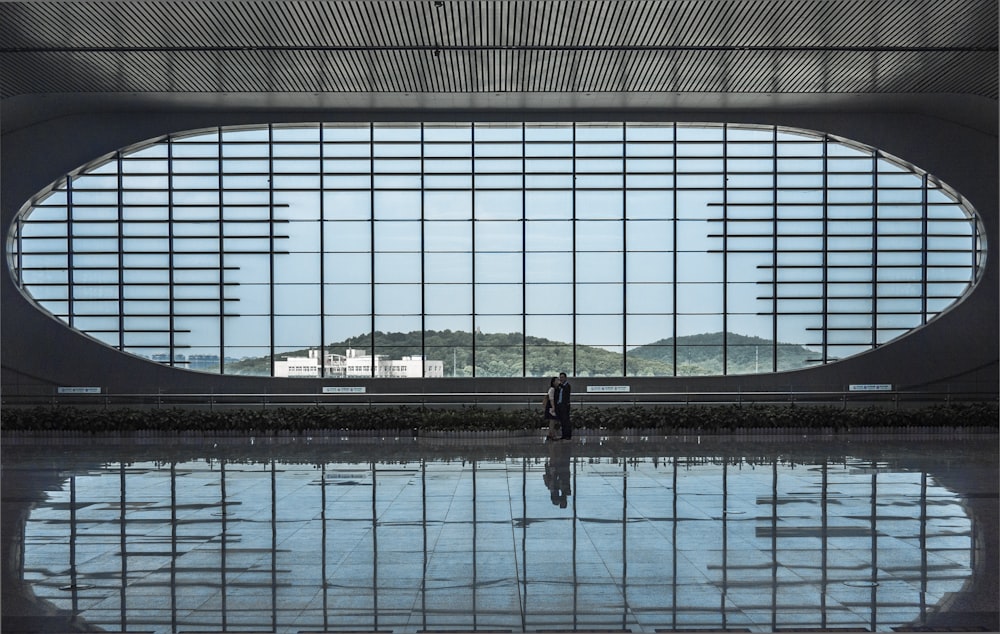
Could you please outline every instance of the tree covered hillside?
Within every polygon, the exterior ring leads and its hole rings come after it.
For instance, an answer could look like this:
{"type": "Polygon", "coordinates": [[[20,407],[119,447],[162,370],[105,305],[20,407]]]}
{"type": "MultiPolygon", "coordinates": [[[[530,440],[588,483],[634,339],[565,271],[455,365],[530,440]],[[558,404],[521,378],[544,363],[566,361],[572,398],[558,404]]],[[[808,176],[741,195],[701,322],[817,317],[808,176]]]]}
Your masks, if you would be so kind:
{"type": "MultiPolygon", "coordinates": [[[[573,372],[573,347],[568,343],[533,337],[524,338],[520,333],[472,333],[465,331],[376,332],[374,338],[378,345],[374,353],[394,359],[420,354],[422,344],[428,359],[444,361],[445,376],[470,377],[475,364],[475,376],[490,377],[549,376],[562,371],[573,372]]],[[[627,368],[623,368],[623,357],[621,353],[590,346],[576,346],[576,374],[580,376],[674,376],[674,354],[677,359],[677,376],[723,375],[723,332],[665,339],[627,351],[627,368]]],[[[773,342],[765,339],[728,333],[727,374],[749,374],[771,371],[775,350],[773,342]]],[[[779,369],[803,367],[817,354],[800,345],[778,343],[777,348],[779,369]]],[[[226,374],[270,375],[270,357],[260,356],[227,363],[226,374]]],[[[325,351],[342,355],[350,347],[371,353],[372,335],[365,334],[329,344],[325,351]]],[[[275,355],[276,359],[308,356],[308,348],[275,355]]]]}

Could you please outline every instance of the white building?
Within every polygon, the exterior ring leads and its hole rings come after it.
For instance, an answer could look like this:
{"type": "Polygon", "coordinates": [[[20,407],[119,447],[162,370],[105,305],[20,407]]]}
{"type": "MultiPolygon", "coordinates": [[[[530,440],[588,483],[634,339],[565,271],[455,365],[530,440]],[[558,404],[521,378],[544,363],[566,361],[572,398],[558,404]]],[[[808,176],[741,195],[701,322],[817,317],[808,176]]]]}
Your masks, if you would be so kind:
{"type": "Polygon", "coordinates": [[[363,350],[347,349],[345,355],[326,353],[323,365],[325,372],[321,373],[320,354],[317,349],[309,349],[309,357],[290,357],[276,361],[274,373],[276,377],[308,378],[320,376],[350,378],[440,378],[444,376],[444,362],[440,360],[425,360],[421,355],[404,356],[400,359],[390,359],[383,355],[372,356],[363,350]]]}
{"type": "Polygon", "coordinates": [[[283,360],[275,360],[274,376],[279,377],[306,378],[321,377],[318,351],[310,348],[308,357],[288,357],[283,360]]]}

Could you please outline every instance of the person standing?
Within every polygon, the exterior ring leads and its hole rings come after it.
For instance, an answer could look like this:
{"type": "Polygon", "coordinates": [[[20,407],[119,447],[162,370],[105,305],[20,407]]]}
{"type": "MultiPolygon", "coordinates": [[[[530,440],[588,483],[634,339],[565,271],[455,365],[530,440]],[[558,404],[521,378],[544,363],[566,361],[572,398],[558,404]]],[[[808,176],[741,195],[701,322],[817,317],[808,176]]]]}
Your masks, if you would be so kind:
{"type": "Polygon", "coordinates": [[[559,374],[559,383],[556,389],[556,414],[560,422],[561,432],[561,440],[570,440],[572,436],[572,425],[570,419],[570,409],[571,393],[572,389],[565,372],[559,374]]]}
{"type": "Polygon", "coordinates": [[[561,424],[560,420],[556,414],[555,401],[556,403],[556,389],[559,383],[558,377],[552,377],[546,394],[543,400],[544,418],[548,424],[547,440],[558,440],[561,435],[561,424]]]}

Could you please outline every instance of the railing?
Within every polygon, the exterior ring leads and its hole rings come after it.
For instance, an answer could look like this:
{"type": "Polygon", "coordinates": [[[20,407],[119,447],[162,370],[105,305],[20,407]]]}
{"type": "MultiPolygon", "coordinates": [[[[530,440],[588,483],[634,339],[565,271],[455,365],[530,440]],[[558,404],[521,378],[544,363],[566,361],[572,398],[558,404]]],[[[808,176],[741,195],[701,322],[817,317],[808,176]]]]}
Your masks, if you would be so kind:
{"type": "MultiPolygon", "coordinates": [[[[513,392],[397,392],[387,393],[365,392],[332,393],[166,393],[53,392],[46,394],[5,394],[2,399],[3,407],[66,406],[108,408],[159,408],[218,409],[286,407],[384,407],[417,406],[435,408],[484,407],[493,408],[540,408],[542,395],[537,393],[513,392]]],[[[782,391],[622,392],[580,392],[572,394],[574,406],[684,406],[706,404],[751,405],[812,404],[843,407],[916,407],[964,402],[996,402],[998,394],[978,391],[919,391],[897,390],[863,391],[842,390],[826,391],[802,391],[790,389],[782,391]]]]}

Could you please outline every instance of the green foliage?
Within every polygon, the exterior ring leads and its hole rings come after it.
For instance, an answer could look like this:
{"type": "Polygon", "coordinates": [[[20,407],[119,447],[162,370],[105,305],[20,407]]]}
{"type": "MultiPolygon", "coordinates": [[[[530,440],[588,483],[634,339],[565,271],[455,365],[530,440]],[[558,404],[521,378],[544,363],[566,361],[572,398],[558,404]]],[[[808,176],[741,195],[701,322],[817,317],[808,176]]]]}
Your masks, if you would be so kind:
{"type": "MultiPolygon", "coordinates": [[[[415,406],[371,407],[316,406],[307,408],[231,409],[214,411],[171,408],[141,410],[123,408],[106,410],[66,407],[6,408],[3,417],[2,431],[112,433],[156,432],[161,433],[233,433],[251,435],[317,433],[340,431],[379,431],[389,433],[418,435],[429,431],[539,433],[545,424],[539,412],[529,408],[505,409],[470,407],[433,409],[415,406]]],[[[819,405],[698,405],[599,407],[578,407],[573,410],[573,427],[598,433],[640,430],[666,434],[685,432],[724,433],[738,430],[799,429],[839,432],[874,428],[905,431],[924,428],[957,428],[997,430],[998,410],[997,402],[954,404],[908,409],[873,408],[846,409],[819,405]]]]}
{"type": "MultiPolygon", "coordinates": [[[[523,354],[527,353],[526,376],[547,376],[573,368],[574,350],[572,344],[536,337],[523,337],[521,333],[487,333],[445,330],[430,331],[378,332],[356,336],[327,345],[327,350],[341,353],[349,347],[372,352],[372,340],[377,343],[376,353],[394,358],[426,352],[429,359],[445,361],[446,376],[472,376],[473,360],[473,340],[476,348],[475,375],[485,377],[522,377],[523,354]]],[[[581,377],[598,376],[673,376],[675,351],[678,363],[677,374],[683,376],[723,375],[723,342],[727,343],[726,365],[728,374],[753,374],[764,368],[771,368],[775,353],[783,369],[806,366],[815,353],[800,345],[779,343],[764,339],[731,333],[716,332],[661,340],[629,350],[627,360],[621,353],[590,346],[576,346],[576,375],[581,377]]],[[[270,375],[270,357],[264,356],[227,363],[226,374],[270,375]]],[[[308,356],[308,349],[276,354],[277,359],[308,356]]]]}

